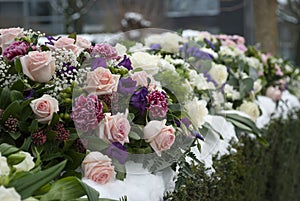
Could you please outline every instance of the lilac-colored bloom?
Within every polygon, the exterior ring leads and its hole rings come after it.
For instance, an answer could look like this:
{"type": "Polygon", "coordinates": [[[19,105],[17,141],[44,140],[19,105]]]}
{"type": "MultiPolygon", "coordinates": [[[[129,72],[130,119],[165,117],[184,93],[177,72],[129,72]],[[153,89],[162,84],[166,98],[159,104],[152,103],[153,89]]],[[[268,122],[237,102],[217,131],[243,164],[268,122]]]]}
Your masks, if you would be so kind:
{"type": "Polygon", "coordinates": [[[56,39],[52,36],[46,36],[46,37],[48,41],[46,42],[45,43],[46,46],[48,44],[54,46],[54,42],[52,41],[56,41],[62,37],[60,36],[57,38],[56,39]]]}
{"type": "Polygon", "coordinates": [[[191,121],[187,118],[183,118],[179,121],[182,123],[188,128],[191,124],[191,121]]]}
{"type": "Polygon", "coordinates": [[[136,89],[137,88],[136,86],[137,82],[133,80],[131,80],[133,79],[129,77],[127,78],[122,78],[119,80],[118,87],[117,91],[122,94],[127,95],[132,95],[136,89]]]}
{"type": "Polygon", "coordinates": [[[33,97],[34,91],[35,90],[31,89],[27,91],[24,91],[25,98],[23,99],[27,100],[33,97]]]}
{"type": "Polygon", "coordinates": [[[118,160],[120,164],[125,164],[126,160],[128,157],[128,151],[127,153],[126,149],[121,143],[117,142],[113,142],[106,150],[106,155],[110,157],[110,158],[114,158],[118,160]]]}
{"type": "Polygon", "coordinates": [[[151,44],[150,47],[151,50],[160,50],[161,49],[161,45],[159,44],[151,44]]]}
{"type": "Polygon", "coordinates": [[[104,58],[98,57],[94,59],[91,69],[93,72],[96,68],[100,67],[104,67],[105,68],[107,67],[106,60],[104,58]]]}
{"type": "Polygon", "coordinates": [[[204,141],[204,137],[197,131],[193,130],[192,133],[195,137],[203,141],[204,141]]]}
{"type": "Polygon", "coordinates": [[[147,99],[148,89],[146,87],[142,87],[142,88],[134,93],[131,97],[130,101],[130,105],[131,105],[135,108],[140,110],[142,115],[143,113],[144,115],[144,113],[146,109],[147,99]]]}
{"type": "Polygon", "coordinates": [[[212,60],[213,58],[214,57],[210,54],[206,52],[200,50],[199,48],[195,47],[191,47],[186,50],[186,51],[190,57],[191,56],[198,58],[202,60],[212,60]]]}
{"type": "Polygon", "coordinates": [[[115,59],[119,59],[119,57],[117,53],[116,49],[107,43],[102,43],[104,44],[96,44],[93,48],[91,54],[91,56],[101,56],[105,58],[106,59],[110,59],[108,60],[115,59]]]}
{"type": "Polygon", "coordinates": [[[29,46],[26,42],[18,41],[11,44],[11,45],[4,50],[3,55],[5,57],[11,62],[13,61],[15,57],[19,56],[24,55],[26,54],[29,48],[29,46]]]}
{"type": "Polygon", "coordinates": [[[93,94],[91,94],[86,97],[82,95],[76,98],[75,101],[75,105],[72,111],[71,116],[77,129],[81,130],[85,133],[87,133],[97,128],[99,123],[104,117],[103,111],[103,106],[101,102],[98,99],[97,95],[93,94]]]}
{"type": "Polygon", "coordinates": [[[211,49],[215,50],[216,49],[212,42],[206,38],[204,38],[204,41],[208,44],[211,49]]]}
{"type": "Polygon", "coordinates": [[[124,55],[123,59],[118,65],[118,66],[122,66],[128,69],[129,70],[133,70],[133,67],[130,65],[132,64],[129,58],[126,57],[126,55],[124,55]]]}
{"type": "Polygon", "coordinates": [[[159,90],[154,90],[156,91],[152,91],[147,97],[147,100],[149,104],[149,106],[147,109],[151,112],[151,116],[154,117],[161,117],[161,118],[166,116],[168,109],[167,104],[167,100],[166,95],[162,92],[157,91],[159,90]]]}
{"type": "Polygon", "coordinates": [[[73,78],[77,75],[78,72],[76,67],[71,65],[70,63],[65,63],[64,62],[63,67],[61,70],[57,70],[56,72],[56,76],[60,78],[61,79],[67,79],[69,80],[73,78]]]}

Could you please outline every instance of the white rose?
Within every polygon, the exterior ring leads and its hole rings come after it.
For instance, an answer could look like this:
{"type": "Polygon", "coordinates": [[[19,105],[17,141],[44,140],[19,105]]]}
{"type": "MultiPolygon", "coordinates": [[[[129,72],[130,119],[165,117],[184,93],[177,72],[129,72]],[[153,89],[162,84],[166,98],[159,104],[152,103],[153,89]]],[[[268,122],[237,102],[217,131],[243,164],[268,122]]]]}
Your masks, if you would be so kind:
{"type": "Polygon", "coordinates": [[[255,120],[260,116],[260,112],[257,104],[253,102],[244,102],[239,108],[238,110],[243,112],[250,116],[250,117],[253,121],[257,121],[255,120]]]}
{"type": "Polygon", "coordinates": [[[160,59],[159,57],[154,55],[150,55],[149,53],[143,52],[136,52],[132,54],[131,59],[132,65],[134,69],[137,68],[141,68],[149,74],[155,75],[159,70],[158,63],[160,59]]]}
{"type": "Polygon", "coordinates": [[[158,65],[159,66],[161,70],[167,70],[176,71],[175,67],[173,67],[175,66],[171,64],[167,61],[163,59],[160,59],[158,65]]]}
{"type": "Polygon", "coordinates": [[[127,48],[125,46],[118,43],[117,43],[115,47],[116,50],[118,55],[122,55],[126,54],[127,48]]]}
{"type": "Polygon", "coordinates": [[[260,92],[262,88],[261,80],[259,79],[255,81],[253,87],[254,93],[256,94],[260,92]]]}
{"type": "Polygon", "coordinates": [[[16,192],[14,188],[6,188],[2,186],[0,186],[0,200],[3,201],[21,201],[21,196],[16,192]]]}
{"type": "Polygon", "coordinates": [[[33,163],[33,158],[29,153],[22,151],[20,151],[19,154],[21,154],[25,155],[25,159],[20,163],[16,165],[12,166],[17,169],[16,170],[17,172],[24,171],[28,171],[32,169],[35,165],[34,161],[33,163]]]}
{"type": "Polygon", "coordinates": [[[7,176],[9,175],[10,169],[7,163],[7,158],[2,156],[1,157],[1,152],[0,154],[0,175],[3,176],[1,175],[7,176]]]}
{"type": "Polygon", "coordinates": [[[190,117],[193,124],[198,127],[201,128],[204,122],[204,118],[208,113],[208,111],[206,107],[207,103],[207,102],[203,100],[199,100],[195,97],[194,99],[186,103],[186,104],[184,107],[187,113],[190,114],[190,117]]]}
{"type": "Polygon", "coordinates": [[[220,86],[226,82],[228,77],[228,74],[226,66],[222,65],[223,64],[218,64],[212,63],[212,66],[208,73],[211,75],[211,76],[218,84],[220,86]]]}
{"type": "Polygon", "coordinates": [[[249,66],[253,67],[254,68],[259,71],[263,71],[263,67],[264,68],[262,63],[256,58],[252,57],[245,57],[245,59],[249,66]]]}
{"type": "Polygon", "coordinates": [[[215,87],[213,83],[211,82],[207,82],[207,80],[202,73],[200,74],[196,73],[198,72],[194,70],[191,70],[189,74],[190,78],[190,83],[193,87],[194,86],[199,90],[215,89],[215,87]]]}

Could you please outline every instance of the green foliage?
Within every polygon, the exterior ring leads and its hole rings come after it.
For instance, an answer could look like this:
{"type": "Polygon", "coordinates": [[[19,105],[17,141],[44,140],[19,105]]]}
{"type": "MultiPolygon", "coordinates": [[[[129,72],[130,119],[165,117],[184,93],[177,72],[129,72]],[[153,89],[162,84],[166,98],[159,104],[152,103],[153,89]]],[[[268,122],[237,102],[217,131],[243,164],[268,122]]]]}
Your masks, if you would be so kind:
{"type": "Polygon", "coordinates": [[[173,193],[167,193],[164,200],[181,201],[192,201],[196,200],[207,201],[284,201],[299,201],[300,193],[299,189],[300,171],[300,149],[299,145],[300,137],[299,133],[300,127],[300,112],[297,119],[291,117],[286,120],[277,120],[270,125],[268,130],[264,130],[263,137],[269,142],[269,146],[265,146],[257,141],[252,139],[245,135],[239,136],[239,142],[232,145],[237,151],[229,155],[222,156],[220,159],[214,158],[214,173],[210,169],[206,169],[203,164],[191,164],[192,176],[186,177],[185,184],[173,193]]]}

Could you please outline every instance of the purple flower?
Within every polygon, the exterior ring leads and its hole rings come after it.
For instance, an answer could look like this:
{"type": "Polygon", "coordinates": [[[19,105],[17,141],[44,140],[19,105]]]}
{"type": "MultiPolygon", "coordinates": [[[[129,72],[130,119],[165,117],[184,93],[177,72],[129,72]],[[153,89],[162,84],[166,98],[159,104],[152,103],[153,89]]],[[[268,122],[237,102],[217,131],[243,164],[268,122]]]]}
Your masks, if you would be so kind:
{"type": "Polygon", "coordinates": [[[35,90],[32,89],[24,91],[24,93],[25,97],[24,100],[27,100],[33,97],[34,91],[35,90]]]}
{"type": "Polygon", "coordinates": [[[103,111],[103,106],[101,102],[98,99],[97,95],[93,94],[91,94],[86,97],[82,95],[76,98],[75,101],[75,105],[72,111],[71,116],[72,120],[73,120],[76,127],[78,129],[84,132],[84,133],[88,133],[92,130],[96,129],[97,128],[99,123],[104,117],[103,111]]]}
{"type": "Polygon", "coordinates": [[[133,67],[130,65],[132,64],[129,58],[126,57],[126,55],[124,55],[123,59],[118,65],[118,66],[122,66],[128,69],[129,70],[133,70],[133,67]]]}
{"type": "Polygon", "coordinates": [[[54,42],[52,41],[56,41],[62,37],[60,36],[57,38],[56,39],[52,36],[46,36],[46,37],[48,41],[44,43],[46,44],[44,45],[48,44],[54,46],[54,42]]]}
{"type": "Polygon", "coordinates": [[[15,57],[26,54],[29,48],[29,45],[25,42],[18,41],[11,44],[11,45],[4,50],[3,55],[5,57],[11,62],[13,61],[15,57]]]}
{"type": "Polygon", "coordinates": [[[161,49],[161,45],[159,44],[151,44],[150,47],[151,50],[160,50],[161,49]]]}
{"type": "Polygon", "coordinates": [[[212,60],[213,58],[214,57],[210,54],[206,52],[202,51],[196,47],[191,47],[187,49],[187,51],[188,55],[198,58],[202,60],[212,60]]]}
{"type": "Polygon", "coordinates": [[[65,78],[69,80],[73,79],[77,74],[77,72],[78,72],[76,67],[75,66],[71,66],[71,64],[69,63],[65,63],[64,62],[63,67],[61,70],[57,70],[56,72],[56,76],[60,78],[61,79],[65,79],[65,78]]]}
{"type": "Polygon", "coordinates": [[[118,89],[117,91],[122,94],[127,95],[132,95],[136,89],[136,86],[137,82],[133,80],[131,80],[133,79],[129,77],[127,78],[121,78],[119,81],[118,85],[118,89]]]}
{"type": "Polygon", "coordinates": [[[104,44],[96,44],[93,48],[91,54],[91,56],[101,56],[105,58],[106,59],[110,59],[108,60],[115,59],[119,59],[119,57],[117,53],[116,49],[107,43],[102,43],[104,44]]]}
{"type": "Polygon", "coordinates": [[[149,104],[149,106],[147,109],[151,112],[151,116],[154,117],[165,117],[168,110],[167,104],[167,100],[166,95],[162,92],[157,91],[159,90],[154,90],[156,91],[152,91],[147,97],[147,100],[149,104]]]}
{"type": "Polygon", "coordinates": [[[203,141],[204,141],[204,137],[198,132],[194,130],[193,129],[192,133],[195,137],[203,141]]]}
{"type": "Polygon", "coordinates": [[[182,123],[188,128],[191,124],[191,121],[187,118],[183,118],[179,121],[182,123]]]}
{"type": "Polygon", "coordinates": [[[212,82],[217,88],[218,84],[211,76],[208,72],[205,72],[204,75],[205,78],[206,76],[207,80],[207,81],[212,82]]]}
{"type": "Polygon", "coordinates": [[[106,60],[105,59],[100,57],[101,58],[98,57],[94,59],[91,70],[93,71],[97,68],[99,67],[103,67],[106,68],[107,67],[106,60]]]}
{"type": "Polygon", "coordinates": [[[131,105],[135,108],[140,110],[142,115],[143,113],[144,115],[144,113],[146,109],[147,99],[148,89],[146,87],[142,87],[142,88],[134,93],[131,97],[130,101],[130,105],[131,105]]]}
{"type": "Polygon", "coordinates": [[[106,155],[110,157],[110,158],[114,158],[118,160],[120,164],[125,164],[126,160],[128,157],[128,151],[127,153],[126,149],[121,143],[117,142],[113,142],[106,150],[106,155]]]}
{"type": "Polygon", "coordinates": [[[206,38],[204,38],[204,41],[208,44],[211,49],[215,50],[216,49],[212,42],[206,38]]]}

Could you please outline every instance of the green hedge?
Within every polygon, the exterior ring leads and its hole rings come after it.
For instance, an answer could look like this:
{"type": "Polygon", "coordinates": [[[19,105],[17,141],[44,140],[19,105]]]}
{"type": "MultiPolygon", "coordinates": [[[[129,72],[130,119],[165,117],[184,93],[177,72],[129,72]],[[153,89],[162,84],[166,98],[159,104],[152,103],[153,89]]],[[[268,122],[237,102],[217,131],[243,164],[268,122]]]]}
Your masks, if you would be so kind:
{"type": "Polygon", "coordinates": [[[300,201],[300,113],[297,113],[298,119],[290,118],[287,120],[276,120],[270,125],[269,129],[264,131],[263,134],[270,144],[267,148],[258,142],[246,136],[240,136],[238,144],[232,145],[237,151],[235,154],[227,155],[218,160],[214,158],[214,166],[215,172],[209,176],[203,172],[207,171],[202,164],[192,166],[194,178],[190,177],[186,180],[186,185],[177,191],[165,196],[165,200],[183,201],[187,200],[192,201],[300,201]]]}

